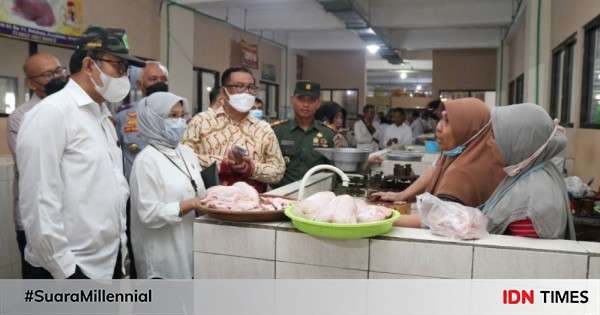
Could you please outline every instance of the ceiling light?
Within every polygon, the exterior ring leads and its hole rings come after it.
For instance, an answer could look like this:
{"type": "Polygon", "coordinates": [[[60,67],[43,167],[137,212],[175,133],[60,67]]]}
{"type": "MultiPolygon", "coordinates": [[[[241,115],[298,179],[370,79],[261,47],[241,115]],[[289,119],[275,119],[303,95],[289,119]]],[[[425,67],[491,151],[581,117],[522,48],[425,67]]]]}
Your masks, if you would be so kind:
{"type": "Polygon", "coordinates": [[[413,97],[413,93],[411,93],[408,95],[412,98],[413,97]]]}
{"type": "Polygon", "coordinates": [[[372,34],[377,34],[375,32],[372,28],[368,28],[367,31],[367,33],[372,34]]]}
{"type": "Polygon", "coordinates": [[[402,71],[400,73],[400,79],[404,80],[407,79],[408,74],[406,73],[408,72],[402,71]]]}
{"type": "Polygon", "coordinates": [[[422,90],[422,86],[420,85],[416,85],[416,91],[421,91],[422,90]]]}
{"type": "Polygon", "coordinates": [[[209,92],[213,91],[212,90],[212,87],[208,86],[207,88],[206,86],[206,90],[209,92]]]}
{"type": "Polygon", "coordinates": [[[371,54],[376,54],[380,48],[380,46],[379,45],[371,44],[366,46],[367,51],[371,54]]]}

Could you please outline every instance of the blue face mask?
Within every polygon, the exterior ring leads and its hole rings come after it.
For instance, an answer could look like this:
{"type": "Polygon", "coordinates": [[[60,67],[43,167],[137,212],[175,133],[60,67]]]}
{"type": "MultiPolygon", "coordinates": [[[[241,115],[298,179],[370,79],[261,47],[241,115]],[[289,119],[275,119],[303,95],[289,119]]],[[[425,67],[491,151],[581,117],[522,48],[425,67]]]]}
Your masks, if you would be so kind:
{"type": "Polygon", "coordinates": [[[165,128],[166,133],[165,137],[171,146],[176,147],[180,141],[187,127],[185,119],[181,118],[168,118],[164,120],[165,128]]]}
{"type": "Polygon", "coordinates": [[[262,120],[263,118],[263,111],[260,109],[253,109],[249,111],[250,116],[251,116],[259,120],[262,120]]]}
{"type": "Polygon", "coordinates": [[[448,151],[442,151],[442,153],[444,156],[451,157],[455,157],[461,154],[464,150],[465,146],[464,145],[460,145],[448,151]]]}
{"type": "MultiPolygon", "coordinates": [[[[468,144],[479,136],[483,131],[487,129],[487,128],[491,123],[491,119],[486,125],[477,132],[474,136],[467,140],[464,144],[457,146],[450,150],[446,151],[442,151],[442,155],[449,157],[455,157],[461,154],[465,149],[468,144]]],[[[439,142],[438,145],[439,147],[439,142]]]]}

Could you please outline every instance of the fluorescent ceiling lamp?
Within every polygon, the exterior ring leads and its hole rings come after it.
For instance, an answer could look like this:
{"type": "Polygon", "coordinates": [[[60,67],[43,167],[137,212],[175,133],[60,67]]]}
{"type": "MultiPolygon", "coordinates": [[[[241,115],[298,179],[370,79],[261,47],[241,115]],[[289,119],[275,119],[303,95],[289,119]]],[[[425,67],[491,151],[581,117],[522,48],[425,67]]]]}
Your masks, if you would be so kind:
{"type": "Polygon", "coordinates": [[[416,85],[416,91],[421,91],[422,90],[422,86],[420,85],[416,85]]]}
{"type": "Polygon", "coordinates": [[[367,31],[367,33],[371,34],[375,34],[375,32],[372,28],[368,28],[367,31]]]}
{"type": "Polygon", "coordinates": [[[408,74],[407,73],[406,71],[401,71],[400,74],[400,79],[404,80],[407,79],[408,74]]]}
{"type": "Polygon", "coordinates": [[[366,46],[367,51],[371,54],[376,54],[380,48],[380,46],[379,45],[371,44],[366,46]]]}

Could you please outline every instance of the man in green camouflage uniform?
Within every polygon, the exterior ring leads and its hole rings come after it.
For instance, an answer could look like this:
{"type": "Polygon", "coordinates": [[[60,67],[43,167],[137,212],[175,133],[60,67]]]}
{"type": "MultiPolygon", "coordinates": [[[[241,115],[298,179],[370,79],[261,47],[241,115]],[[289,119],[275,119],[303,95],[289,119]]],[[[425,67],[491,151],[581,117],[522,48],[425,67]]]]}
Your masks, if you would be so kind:
{"type": "Polygon", "coordinates": [[[320,147],[334,147],[334,132],[319,121],[315,121],[314,116],[321,103],[320,96],[320,84],[307,81],[299,81],[295,87],[294,95],[292,99],[294,112],[295,116],[293,120],[287,120],[276,123],[272,125],[278,140],[286,165],[286,170],[283,179],[274,186],[277,187],[285,185],[301,179],[307,171],[315,165],[332,163],[313,148],[320,147]]]}

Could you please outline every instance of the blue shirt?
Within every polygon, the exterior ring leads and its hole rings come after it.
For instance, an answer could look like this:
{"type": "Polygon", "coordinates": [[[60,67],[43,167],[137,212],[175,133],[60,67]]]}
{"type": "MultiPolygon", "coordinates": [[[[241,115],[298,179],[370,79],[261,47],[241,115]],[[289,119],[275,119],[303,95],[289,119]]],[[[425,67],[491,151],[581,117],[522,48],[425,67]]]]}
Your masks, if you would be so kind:
{"type": "Polygon", "coordinates": [[[134,159],[137,155],[147,144],[142,138],[137,121],[137,109],[139,105],[139,102],[135,102],[119,111],[116,115],[117,132],[124,158],[123,165],[124,174],[127,179],[129,179],[134,159]]]}

